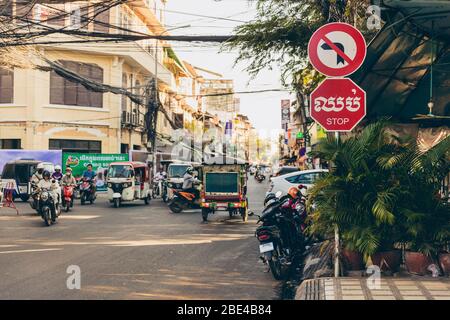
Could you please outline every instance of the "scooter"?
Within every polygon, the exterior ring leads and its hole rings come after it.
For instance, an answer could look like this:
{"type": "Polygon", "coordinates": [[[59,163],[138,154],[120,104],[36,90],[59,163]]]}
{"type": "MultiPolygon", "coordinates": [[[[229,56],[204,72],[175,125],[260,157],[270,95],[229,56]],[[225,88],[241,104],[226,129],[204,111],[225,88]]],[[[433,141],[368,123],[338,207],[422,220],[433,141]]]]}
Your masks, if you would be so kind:
{"type": "Polygon", "coordinates": [[[196,199],[195,195],[192,193],[181,191],[175,191],[174,189],[174,196],[168,205],[170,210],[174,213],[179,213],[187,209],[200,209],[200,199],[196,199]]]}
{"type": "Polygon", "coordinates": [[[256,173],[255,176],[256,181],[260,183],[266,179],[265,175],[260,173],[256,173]]]}
{"type": "Polygon", "coordinates": [[[63,207],[65,208],[65,212],[69,212],[70,208],[74,207],[73,206],[74,198],[74,186],[64,186],[63,189],[63,207]]]}
{"type": "Polygon", "coordinates": [[[55,223],[58,216],[60,215],[61,211],[60,205],[54,197],[54,193],[50,190],[46,189],[40,189],[37,194],[38,204],[37,211],[41,216],[47,227],[55,223]]]}
{"type": "Polygon", "coordinates": [[[263,224],[257,228],[255,234],[260,243],[260,259],[269,266],[273,276],[276,280],[283,280],[288,276],[292,263],[304,250],[304,238],[301,226],[304,209],[299,200],[292,204],[290,204],[288,196],[284,196],[273,201],[268,201],[268,204],[259,218],[258,223],[262,222],[263,224]]]}
{"type": "Polygon", "coordinates": [[[79,188],[80,192],[81,205],[83,205],[89,201],[92,205],[96,199],[96,194],[94,190],[94,183],[91,179],[83,178],[83,180],[82,180],[79,188]]]}

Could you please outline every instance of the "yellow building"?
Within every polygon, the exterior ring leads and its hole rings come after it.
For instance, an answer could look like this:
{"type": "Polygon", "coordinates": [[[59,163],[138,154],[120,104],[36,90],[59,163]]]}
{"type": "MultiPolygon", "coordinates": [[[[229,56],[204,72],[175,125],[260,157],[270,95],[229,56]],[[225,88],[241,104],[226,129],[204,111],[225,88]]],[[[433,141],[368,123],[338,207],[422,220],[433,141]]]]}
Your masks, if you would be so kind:
{"type": "MultiPolygon", "coordinates": [[[[148,147],[145,119],[146,108],[135,103],[120,95],[89,91],[80,84],[64,79],[54,72],[47,72],[34,69],[16,69],[12,70],[0,70],[0,148],[17,148],[38,150],[57,149],[74,152],[108,153],[127,152],[131,150],[144,150],[148,147]]],[[[58,62],[66,68],[85,78],[112,86],[125,88],[138,94],[143,94],[149,82],[157,74],[159,89],[162,93],[164,104],[179,104],[176,98],[177,86],[174,75],[164,62],[168,45],[162,41],[146,40],[137,42],[99,43],[81,43],[42,45],[36,47],[37,55],[32,58],[36,65],[46,66],[45,59],[58,62]]],[[[69,28],[100,32],[121,33],[132,33],[126,29],[148,34],[161,34],[165,32],[162,12],[166,1],[160,0],[130,1],[125,5],[116,6],[102,13],[96,12],[95,5],[98,1],[82,1],[74,3],[44,4],[31,4],[29,14],[34,21],[57,28],[69,28]],[[62,18],[60,13],[67,13],[62,18]]],[[[39,39],[51,41],[77,40],[81,38],[58,33],[39,39]]],[[[18,5],[14,2],[12,8],[14,15],[24,10],[23,5],[18,5]]]]}

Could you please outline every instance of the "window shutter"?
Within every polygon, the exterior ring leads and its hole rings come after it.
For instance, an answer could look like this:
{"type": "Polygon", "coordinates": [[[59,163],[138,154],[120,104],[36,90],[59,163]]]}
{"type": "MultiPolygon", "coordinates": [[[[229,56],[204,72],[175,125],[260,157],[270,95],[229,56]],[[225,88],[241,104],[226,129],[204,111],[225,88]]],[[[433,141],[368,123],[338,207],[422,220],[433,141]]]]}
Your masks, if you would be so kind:
{"type": "Polygon", "coordinates": [[[102,11],[105,8],[96,8],[94,12],[94,31],[99,32],[108,33],[109,29],[108,25],[110,20],[110,10],[102,11]]]}
{"type": "Polygon", "coordinates": [[[53,4],[49,5],[48,24],[59,26],[65,26],[65,21],[67,14],[65,11],[65,8],[64,4],[53,4]]]}
{"type": "Polygon", "coordinates": [[[64,98],[65,80],[54,71],[53,70],[50,74],[50,103],[53,104],[64,104],[64,98]]]}
{"type": "Polygon", "coordinates": [[[12,71],[0,68],[0,103],[12,103],[13,101],[14,89],[14,74],[12,71]]]}

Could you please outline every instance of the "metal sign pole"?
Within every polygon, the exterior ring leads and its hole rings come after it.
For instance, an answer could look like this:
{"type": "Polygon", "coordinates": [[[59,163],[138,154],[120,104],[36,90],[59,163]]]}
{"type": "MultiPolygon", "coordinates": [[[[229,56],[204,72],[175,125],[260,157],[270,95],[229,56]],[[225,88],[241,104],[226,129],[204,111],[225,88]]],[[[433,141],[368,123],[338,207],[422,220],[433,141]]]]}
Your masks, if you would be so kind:
{"type": "MultiPolygon", "coordinates": [[[[340,273],[340,258],[339,260],[340,254],[340,243],[339,230],[337,224],[335,224],[334,233],[335,231],[335,251],[334,270],[334,275],[335,277],[339,277],[340,273]]],[[[340,137],[339,132],[335,132],[335,137],[337,145],[339,145],[340,140],[339,142],[340,137]]]]}

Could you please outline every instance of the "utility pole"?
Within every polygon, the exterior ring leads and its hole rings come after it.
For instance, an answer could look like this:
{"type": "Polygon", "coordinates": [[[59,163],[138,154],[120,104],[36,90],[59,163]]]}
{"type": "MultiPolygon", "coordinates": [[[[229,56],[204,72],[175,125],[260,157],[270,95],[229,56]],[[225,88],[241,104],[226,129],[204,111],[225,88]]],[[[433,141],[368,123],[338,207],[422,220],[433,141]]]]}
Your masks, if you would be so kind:
{"type": "MultiPolygon", "coordinates": [[[[153,98],[153,117],[152,121],[153,127],[151,128],[153,131],[151,139],[151,146],[153,158],[153,176],[155,176],[157,172],[156,164],[157,158],[157,132],[156,134],[158,116],[160,104],[159,100],[158,83],[158,61],[159,55],[158,57],[159,44],[158,39],[156,39],[155,54],[155,68],[153,86],[154,95],[153,98]]],[[[165,30],[156,36],[160,36],[169,31],[184,28],[190,27],[192,25],[187,25],[183,26],[177,27],[165,30]]]]}

